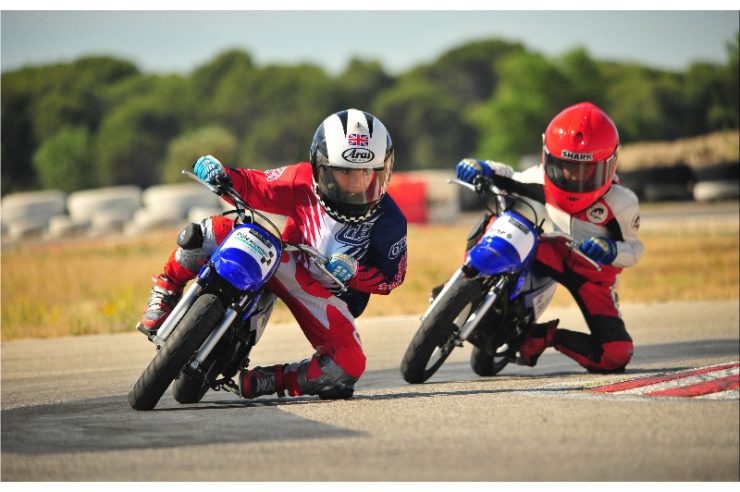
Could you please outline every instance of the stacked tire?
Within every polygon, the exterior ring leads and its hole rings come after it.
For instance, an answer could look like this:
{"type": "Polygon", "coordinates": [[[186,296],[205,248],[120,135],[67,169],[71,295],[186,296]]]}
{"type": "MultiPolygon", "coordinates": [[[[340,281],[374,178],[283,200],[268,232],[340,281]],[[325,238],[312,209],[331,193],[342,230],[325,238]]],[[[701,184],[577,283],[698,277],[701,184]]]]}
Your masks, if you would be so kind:
{"type": "Polygon", "coordinates": [[[632,190],[638,197],[640,201],[649,202],[678,201],[690,201],[694,199],[693,188],[697,180],[694,170],[685,164],[678,164],[671,166],[662,166],[623,172],[618,172],[620,184],[632,190]]]}
{"type": "Polygon", "coordinates": [[[740,196],[740,161],[727,161],[700,168],[695,171],[698,180],[693,189],[693,196],[696,201],[704,202],[726,200],[737,200],[740,196]]]}
{"type": "Polygon", "coordinates": [[[8,195],[3,198],[1,207],[2,213],[2,224],[3,234],[14,240],[32,236],[39,236],[45,231],[53,217],[64,214],[65,208],[65,194],[59,191],[51,190],[45,191],[17,193],[8,195]]]}

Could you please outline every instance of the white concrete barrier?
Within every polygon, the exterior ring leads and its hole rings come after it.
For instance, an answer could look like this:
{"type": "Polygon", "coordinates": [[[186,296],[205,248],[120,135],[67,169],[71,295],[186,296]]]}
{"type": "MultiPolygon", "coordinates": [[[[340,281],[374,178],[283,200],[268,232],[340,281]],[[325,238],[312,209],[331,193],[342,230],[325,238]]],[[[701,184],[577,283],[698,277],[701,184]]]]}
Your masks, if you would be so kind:
{"type": "Polygon", "coordinates": [[[3,198],[0,207],[2,211],[2,221],[8,223],[29,218],[44,218],[47,222],[52,217],[56,215],[63,214],[65,210],[65,194],[60,191],[52,190],[44,191],[26,192],[10,194],[3,198]]]}
{"type": "Polygon", "coordinates": [[[129,218],[133,217],[134,212],[141,206],[141,189],[135,186],[118,186],[97,189],[85,190],[70,194],[67,200],[67,208],[72,221],[79,222],[92,221],[93,216],[97,213],[103,211],[114,210],[122,214],[127,214],[129,218]]]}

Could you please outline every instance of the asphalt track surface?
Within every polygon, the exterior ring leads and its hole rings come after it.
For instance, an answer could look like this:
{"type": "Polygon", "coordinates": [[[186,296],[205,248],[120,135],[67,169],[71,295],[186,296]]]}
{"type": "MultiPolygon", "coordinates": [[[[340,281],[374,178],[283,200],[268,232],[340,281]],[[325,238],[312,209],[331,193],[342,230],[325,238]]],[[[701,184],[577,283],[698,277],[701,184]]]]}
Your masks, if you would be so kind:
{"type": "MultiPolygon", "coordinates": [[[[167,393],[154,412],[136,412],[127,405],[127,393],[151,357],[154,347],[137,333],[7,342],[2,344],[2,481],[739,481],[740,417],[738,391],[724,392],[719,399],[630,396],[588,393],[584,388],[652,375],[738,361],[740,351],[738,305],[730,301],[621,306],[636,344],[636,354],[625,375],[590,375],[563,355],[548,349],[534,369],[510,364],[495,378],[478,378],[468,366],[469,346],[458,349],[428,384],[407,385],[397,369],[405,349],[419,322],[415,317],[360,319],[358,324],[367,356],[367,368],[353,399],[346,401],[321,401],[314,397],[241,399],[228,393],[209,392],[200,404],[181,406],[167,393]]],[[[301,360],[312,351],[295,324],[271,325],[253,352],[254,365],[301,360]]],[[[561,319],[561,326],[585,330],[578,311],[569,307],[546,312],[561,319]]]]}
{"type": "MultiPolygon", "coordinates": [[[[675,374],[707,366],[736,363],[740,358],[740,319],[737,300],[622,306],[623,315],[636,346],[635,355],[624,375],[590,375],[565,356],[549,349],[534,369],[509,364],[496,378],[478,378],[469,367],[470,346],[457,349],[435,376],[423,385],[407,385],[399,373],[400,360],[419,322],[416,316],[358,320],[368,365],[351,401],[320,401],[315,397],[242,399],[227,393],[209,392],[198,405],[179,405],[168,392],[154,411],[137,413],[128,406],[127,393],[153,355],[153,346],[138,333],[2,342],[0,479],[4,481],[490,481],[663,481],[740,481],[740,399],[737,389],[694,398],[595,393],[590,388],[662,374],[675,374]]],[[[713,205],[674,205],[654,207],[643,212],[643,229],[715,227],[738,232],[738,203],[713,205]]],[[[312,351],[296,324],[271,325],[251,355],[253,365],[302,360],[312,351]]],[[[561,326],[581,331],[586,328],[576,308],[548,309],[543,318],[561,318],[561,326]]]]}

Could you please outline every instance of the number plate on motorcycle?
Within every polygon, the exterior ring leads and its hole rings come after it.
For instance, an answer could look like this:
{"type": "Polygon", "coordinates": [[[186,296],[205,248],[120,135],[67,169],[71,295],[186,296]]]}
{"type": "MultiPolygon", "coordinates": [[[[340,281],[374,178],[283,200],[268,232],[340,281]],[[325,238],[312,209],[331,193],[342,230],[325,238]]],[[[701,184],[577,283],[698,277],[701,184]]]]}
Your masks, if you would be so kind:
{"type": "Polygon", "coordinates": [[[505,240],[515,247],[522,261],[524,260],[533,248],[535,239],[529,228],[524,224],[507,214],[503,214],[491,224],[485,236],[492,236],[499,237],[505,240]]]}
{"type": "Polygon", "coordinates": [[[277,258],[277,250],[273,243],[258,231],[245,227],[235,231],[226,241],[221,248],[235,248],[244,251],[256,260],[260,266],[263,277],[267,276],[277,258]]]}

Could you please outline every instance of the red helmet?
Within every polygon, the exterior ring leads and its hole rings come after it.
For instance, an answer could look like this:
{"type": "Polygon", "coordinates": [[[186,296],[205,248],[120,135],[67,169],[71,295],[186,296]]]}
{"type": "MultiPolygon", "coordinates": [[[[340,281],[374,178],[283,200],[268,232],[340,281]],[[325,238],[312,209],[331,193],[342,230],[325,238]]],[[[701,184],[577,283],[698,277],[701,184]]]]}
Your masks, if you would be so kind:
{"type": "Polygon", "coordinates": [[[547,202],[571,214],[577,213],[589,207],[608,190],[616,173],[619,138],[616,126],[605,112],[591,102],[584,102],[569,107],[560,112],[550,123],[543,134],[543,163],[545,172],[544,189],[547,202]]]}

